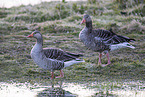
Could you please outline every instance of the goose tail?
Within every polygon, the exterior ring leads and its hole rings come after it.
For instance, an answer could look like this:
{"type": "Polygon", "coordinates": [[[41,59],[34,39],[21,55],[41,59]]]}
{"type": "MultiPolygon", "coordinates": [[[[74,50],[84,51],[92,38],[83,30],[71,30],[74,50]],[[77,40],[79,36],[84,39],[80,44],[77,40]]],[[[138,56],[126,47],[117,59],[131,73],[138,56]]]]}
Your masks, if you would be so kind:
{"type": "Polygon", "coordinates": [[[134,49],[136,48],[127,42],[123,42],[125,43],[114,44],[110,46],[111,51],[122,48],[128,48],[126,47],[134,49]]]}
{"type": "Polygon", "coordinates": [[[67,67],[72,66],[70,65],[81,63],[86,61],[79,59],[75,59],[77,60],[73,60],[65,62],[64,63],[64,68],[67,67]]]}

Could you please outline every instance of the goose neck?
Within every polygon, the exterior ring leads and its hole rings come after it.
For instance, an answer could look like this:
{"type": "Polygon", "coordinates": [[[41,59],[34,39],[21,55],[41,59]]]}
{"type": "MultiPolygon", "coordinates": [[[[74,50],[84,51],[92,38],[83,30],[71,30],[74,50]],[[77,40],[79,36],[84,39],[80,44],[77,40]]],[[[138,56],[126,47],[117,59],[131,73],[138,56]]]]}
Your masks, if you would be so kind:
{"type": "Polygon", "coordinates": [[[90,22],[86,22],[86,26],[88,29],[90,33],[92,30],[92,21],[90,22]]]}
{"type": "Polygon", "coordinates": [[[88,22],[86,22],[86,27],[88,28],[92,28],[92,21],[88,22]]]}
{"type": "Polygon", "coordinates": [[[42,45],[43,47],[43,38],[37,38],[37,39],[36,43],[42,45]]]}

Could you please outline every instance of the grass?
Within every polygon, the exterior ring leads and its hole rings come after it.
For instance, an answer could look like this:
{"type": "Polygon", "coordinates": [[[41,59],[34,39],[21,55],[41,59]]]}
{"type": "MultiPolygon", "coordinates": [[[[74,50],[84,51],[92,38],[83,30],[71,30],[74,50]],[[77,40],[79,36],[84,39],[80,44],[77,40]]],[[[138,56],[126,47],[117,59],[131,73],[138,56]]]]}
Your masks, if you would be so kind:
{"type": "MultiPolygon", "coordinates": [[[[32,47],[35,43],[35,39],[28,39],[26,36],[36,29],[37,29],[43,34],[44,40],[44,47],[58,48],[75,53],[80,53],[84,54],[84,60],[87,62],[83,63],[74,65],[63,70],[65,74],[64,81],[66,83],[74,83],[84,85],[91,89],[97,89],[95,96],[102,95],[115,96],[114,90],[130,90],[134,91],[137,89],[137,93],[145,89],[143,82],[144,82],[145,78],[145,40],[144,42],[145,36],[144,34],[145,30],[145,25],[144,16],[129,14],[126,16],[121,15],[122,8],[118,7],[118,4],[111,1],[107,1],[105,2],[100,2],[95,4],[91,4],[87,2],[69,2],[65,3],[55,2],[45,2],[38,5],[30,6],[32,5],[23,6],[8,8],[0,8],[0,43],[1,41],[0,49],[1,47],[0,56],[0,82],[6,82],[11,83],[11,81],[23,83],[27,82],[32,84],[39,83],[43,85],[50,85],[50,80],[44,77],[50,75],[50,71],[44,71],[35,64],[32,60],[30,56],[30,52],[32,47]],[[118,50],[110,53],[111,61],[111,65],[106,67],[102,67],[95,65],[98,61],[98,54],[86,48],[80,41],[78,36],[80,32],[84,25],[79,25],[82,19],[84,13],[90,14],[93,20],[93,24],[94,28],[109,29],[111,26],[115,33],[137,39],[135,43],[130,43],[137,48],[133,50],[127,48],[118,50]],[[112,5],[117,7],[119,10],[112,8],[112,5]]],[[[138,10],[134,7],[130,7],[125,9],[125,10],[129,12],[138,10]]],[[[107,60],[105,56],[103,56],[102,62],[107,64],[107,60]]],[[[56,76],[60,72],[56,71],[56,76]]],[[[140,8],[140,5],[137,6],[140,8]]],[[[56,79],[56,81],[60,79],[56,79]]]]}

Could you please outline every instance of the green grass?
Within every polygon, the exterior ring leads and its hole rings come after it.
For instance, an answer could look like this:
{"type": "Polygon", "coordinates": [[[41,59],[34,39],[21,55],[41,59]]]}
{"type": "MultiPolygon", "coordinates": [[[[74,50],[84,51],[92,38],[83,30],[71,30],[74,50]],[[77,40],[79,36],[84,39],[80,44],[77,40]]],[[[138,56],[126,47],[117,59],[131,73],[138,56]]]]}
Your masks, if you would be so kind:
{"type": "MultiPolygon", "coordinates": [[[[145,80],[145,40],[144,42],[145,36],[144,34],[145,30],[145,17],[139,15],[129,14],[126,16],[121,15],[122,8],[118,7],[118,4],[111,1],[104,2],[100,2],[95,4],[91,4],[88,2],[69,2],[65,3],[55,2],[47,2],[32,6],[31,5],[8,8],[1,8],[0,11],[0,48],[1,48],[0,55],[0,81],[3,82],[28,82],[32,84],[37,83],[44,85],[50,85],[50,80],[44,77],[50,75],[50,71],[44,71],[35,64],[32,60],[30,56],[30,51],[36,40],[25,37],[37,28],[43,35],[44,39],[44,47],[58,48],[75,53],[80,53],[84,54],[84,60],[87,62],[83,63],[74,65],[63,70],[65,74],[64,82],[69,83],[74,83],[83,84],[87,85],[87,88],[96,89],[98,90],[95,95],[116,95],[110,91],[119,90],[123,90],[130,89],[134,90],[137,89],[137,92],[141,91],[145,89],[142,82],[140,87],[137,82],[139,81],[141,82],[145,80]],[[86,48],[83,44],[79,39],[79,33],[84,25],[79,25],[85,13],[90,14],[93,20],[93,24],[94,28],[110,29],[112,26],[113,31],[121,35],[127,36],[131,38],[135,38],[137,42],[130,43],[136,47],[134,50],[126,48],[127,49],[121,49],[110,53],[111,61],[111,65],[104,67],[97,66],[98,60],[98,54],[86,48]],[[117,7],[119,9],[117,10],[111,6],[117,7]],[[90,86],[90,83],[98,83],[90,86]],[[134,84],[130,83],[130,81],[134,84]]],[[[135,11],[138,9],[131,7],[124,9],[128,12],[135,11]]],[[[107,63],[107,60],[105,56],[102,57],[102,63],[107,63]]],[[[59,71],[56,71],[55,75],[59,75],[59,71]]]]}

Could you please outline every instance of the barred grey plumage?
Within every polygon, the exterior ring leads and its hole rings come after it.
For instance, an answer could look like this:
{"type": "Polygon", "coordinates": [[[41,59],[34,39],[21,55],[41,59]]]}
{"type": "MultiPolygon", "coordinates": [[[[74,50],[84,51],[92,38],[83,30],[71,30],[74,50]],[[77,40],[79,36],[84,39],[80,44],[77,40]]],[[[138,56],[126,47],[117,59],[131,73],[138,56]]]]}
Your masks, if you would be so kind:
{"type": "Polygon", "coordinates": [[[82,54],[77,54],[66,52],[64,52],[64,51],[60,49],[56,49],[52,48],[51,49],[45,48],[43,50],[45,55],[46,55],[47,58],[55,59],[64,61],[68,61],[73,59],[77,59],[75,58],[83,56],[82,54]]]}
{"type": "Polygon", "coordinates": [[[60,76],[63,77],[62,69],[65,67],[75,64],[80,63],[85,61],[81,60],[78,60],[77,58],[84,55],[71,53],[69,52],[65,52],[62,50],[58,49],[54,49],[42,48],[43,44],[43,39],[41,33],[38,31],[33,31],[35,32],[31,32],[33,33],[27,37],[33,37],[37,39],[37,41],[33,48],[32,48],[31,52],[31,56],[34,62],[39,66],[44,69],[48,70],[52,72],[52,74],[51,78],[53,78],[53,72],[56,70],[61,70],[60,72],[61,72],[60,76]]]}
{"type": "MultiPolygon", "coordinates": [[[[108,30],[98,29],[93,29],[92,25],[92,21],[90,16],[86,14],[85,14],[81,23],[85,23],[86,25],[82,30],[79,35],[80,40],[85,44],[85,46],[92,50],[96,52],[99,52],[100,53],[99,58],[99,62],[97,63],[101,64],[101,55],[102,57],[101,53],[105,51],[106,52],[111,51],[109,50],[114,50],[120,48],[124,48],[126,47],[135,48],[128,43],[128,42],[133,41],[135,41],[135,39],[131,39],[127,37],[115,34],[110,28],[109,32],[108,30]]],[[[107,53],[108,62],[107,65],[111,63],[109,57],[109,53],[107,53]]]]}

